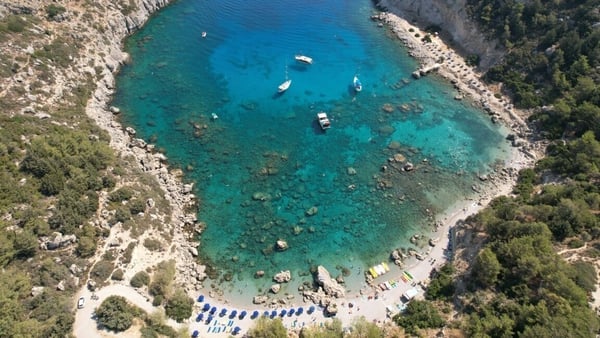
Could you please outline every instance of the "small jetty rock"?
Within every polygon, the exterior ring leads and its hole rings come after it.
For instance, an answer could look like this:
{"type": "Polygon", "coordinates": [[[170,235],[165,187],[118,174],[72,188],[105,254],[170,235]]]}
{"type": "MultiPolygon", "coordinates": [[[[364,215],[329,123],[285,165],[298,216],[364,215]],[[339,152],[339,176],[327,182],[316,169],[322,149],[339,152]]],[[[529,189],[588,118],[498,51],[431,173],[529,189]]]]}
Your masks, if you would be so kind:
{"type": "Polygon", "coordinates": [[[255,272],[254,277],[254,278],[259,279],[257,278],[261,278],[265,275],[265,271],[263,270],[259,270],[255,272]]]}
{"type": "Polygon", "coordinates": [[[346,295],[343,286],[339,285],[335,279],[332,279],[328,271],[322,266],[318,266],[317,271],[317,282],[322,286],[324,291],[327,295],[332,296],[338,298],[342,298],[346,295]]]}
{"type": "Polygon", "coordinates": [[[272,285],[270,289],[272,293],[277,294],[281,289],[281,285],[279,284],[276,284],[272,285]]]}
{"type": "Polygon", "coordinates": [[[284,251],[288,249],[289,247],[288,243],[284,240],[280,239],[276,241],[276,250],[279,251],[284,251]]]}
{"type": "Polygon", "coordinates": [[[282,271],[276,274],[273,278],[274,281],[278,283],[286,283],[290,281],[291,279],[291,272],[288,270],[284,271],[282,271]]]}
{"type": "Polygon", "coordinates": [[[326,314],[330,316],[335,316],[338,312],[337,304],[333,303],[330,303],[325,309],[326,314]]]}
{"type": "Polygon", "coordinates": [[[266,296],[262,295],[258,295],[253,298],[253,304],[263,304],[267,302],[269,298],[266,296]]]}

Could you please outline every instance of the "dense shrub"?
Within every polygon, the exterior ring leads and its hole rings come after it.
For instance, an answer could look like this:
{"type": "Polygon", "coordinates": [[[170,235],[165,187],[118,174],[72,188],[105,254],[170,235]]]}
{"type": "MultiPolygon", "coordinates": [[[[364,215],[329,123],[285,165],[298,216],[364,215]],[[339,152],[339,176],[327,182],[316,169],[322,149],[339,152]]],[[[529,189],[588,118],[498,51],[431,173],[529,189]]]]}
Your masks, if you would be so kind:
{"type": "Polygon", "coordinates": [[[144,239],[144,243],[143,244],[148,250],[153,251],[159,251],[161,250],[163,245],[160,240],[153,238],[147,237],[149,238],[144,239]]]}
{"type": "Polygon", "coordinates": [[[270,319],[266,317],[262,316],[257,320],[255,322],[254,327],[247,332],[247,336],[250,338],[266,338],[287,337],[287,331],[282,322],[281,318],[270,319]]]}
{"type": "Polygon", "coordinates": [[[403,327],[409,333],[417,335],[419,329],[434,328],[440,328],[444,325],[444,321],[435,307],[428,301],[413,300],[408,304],[404,313],[396,315],[393,319],[398,325],[403,327]]]}
{"type": "Polygon", "coordinates": [[[130,283],[133,287],[139,288],[145,286],[146,284],[147,286],[150,281],[150,276],[144,271],[139,271],[131,278],[130,283]]]}
{"type": "Polygon", "coordinates": [[[167,298],[165,306],[165,312],[168,317],[174,319],[178,322],[182,322],[187,319],[191,317],[193,308],[194,300],[187,295],[183,290],[177,289],[172,295],[167,298]]]}
{"type": "Polygon", "coordinates": [[[452,265],[448,263],[441,267],[440,271],[437,272],[435,276],[431,281],[426,291],[425,296],[428,299],[450,299],[454,294],[455,288],[454,290],[453,277],[454,269],[452,265]]]}
{"type": "Polygon", "coordinates": [[[143,201],[139,199],[133,199],[135,200],[131,200],[128,205],[129,206],[129,210],[132,215],[136,215],[144,212],[145,210],[146,205],[145,205],[144,201],[143,201]]]}
{"type": "Polygon", "coordinates": [[[164,296],[168,294],[175,274],[175,262],[172,260],[168,261],[164,261],[159,263],[155,271],[151,282],[149,286],[149,293],[154,296],[160,295],[164,296]]]}
{"type": "Polygon", "coordinates": [[[109,195],[108,199],[113,202],[120,202],[128,200],[132,198],[134,194],[134,191],[129,187],[123,187],[113,192],[109,195]]]}
{"type": "Polygon", "coordinates": [[[53,19],[59,15],[60,15],[66,12],[66,8],[62,6],[58,6],[53,4],[51,4],[46,7],[46,12],[47,16],[49,19],[53,19]]]}
{"type": "Polygon", "coordinates": [[[109,261],[101,260],[96,263],[92,269],[90,274],[93,279],[99,284],[105,282],[111,275],[114,268],[114,263],[109,261]]]}
{"type": "Polygon", "coordinates": [[[111,276],[111,279],[114,280],[120,281],[124,280],[124,271],[121,269],[117,269],[115,270],[114,270],[111,276]]]}
{"type": "Polygon", "coordinates": [[[108,296],[95,311],[97,321],[100,326],[115,331],[119,332],[127,330],[132,325],[134,316],[134,311],[125,298],[120,296],[108,296]]]}

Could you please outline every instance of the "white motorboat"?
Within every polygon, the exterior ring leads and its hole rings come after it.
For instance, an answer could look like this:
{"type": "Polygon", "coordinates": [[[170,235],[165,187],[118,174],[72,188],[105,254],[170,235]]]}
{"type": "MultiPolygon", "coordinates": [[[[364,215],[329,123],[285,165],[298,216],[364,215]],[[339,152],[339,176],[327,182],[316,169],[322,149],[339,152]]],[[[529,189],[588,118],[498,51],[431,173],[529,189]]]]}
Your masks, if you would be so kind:
{"type": "Polygon", "coordinates": [[[326,113],[324,112],[319,112],[317,115],[318,120],[320,127],[324,130],[329,129],[331,126],[330,120],[328,118],[326,113]]]}
{"type": "Polygon", "coordinates": [[[201,34],[202,38],[205,38],[207,36],[207,32],[205,31],[204,30],[201,34]]]}
{"type": "Polygon", "coordinates": [[[360,92],[362,89],[362,84],[356,75],[355,74],[353,81],[353,85],[356,92],[360,92]]]}
{"type": "Polygon", "coordinates": [[[295,55],[295,60],[306,64],[311,64],[313,63],[313,59],[310,57],[303,55],[295,55]]]}

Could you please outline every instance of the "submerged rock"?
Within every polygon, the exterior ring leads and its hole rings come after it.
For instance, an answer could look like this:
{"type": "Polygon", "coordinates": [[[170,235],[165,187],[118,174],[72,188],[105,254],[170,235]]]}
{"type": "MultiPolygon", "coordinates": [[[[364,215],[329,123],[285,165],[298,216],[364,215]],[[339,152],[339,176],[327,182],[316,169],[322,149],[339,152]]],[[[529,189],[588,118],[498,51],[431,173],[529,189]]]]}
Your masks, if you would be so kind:
{"type": "Polygon", "coordinates": [[[291,279],[291,272],[288,270],[284,271],[282,271],[276,274],[273,278],[274,281],[278,283],[286,283],[290,281],[291,279]]]}
{"type": "Polygon", "coordinates": [[[280,240],[282,239],[278,240],[277,239],[276,245],[276,249],[279,251],[284,251],[288,249],[289,248],[288,243],[284,240],[280,240]]]}
{"type": "Polygon", "coordinates": [[[315,206],[314,206],[310,208],[304,213],[308,216],[312,216],[318,213],[318,208],[315,206]]]}

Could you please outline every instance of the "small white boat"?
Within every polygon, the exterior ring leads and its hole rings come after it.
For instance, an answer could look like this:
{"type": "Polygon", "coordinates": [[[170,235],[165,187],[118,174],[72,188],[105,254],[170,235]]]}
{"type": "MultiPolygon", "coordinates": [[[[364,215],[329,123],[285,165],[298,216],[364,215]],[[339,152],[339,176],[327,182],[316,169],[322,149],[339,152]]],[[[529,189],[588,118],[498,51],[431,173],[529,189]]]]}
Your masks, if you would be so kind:
{"type": "Polygon", "coordinates": [[[289,79],[287,80],[278,86],[278,92],[281,93],[285,91],[290,87],[292,81],[293,80],[289,79]]]}
{"type": "Polygon", "coordinates": [[[353,83],[354,88],[356,92],[360,92],[362,89],[362,85],[360,81],[357,76],[354,76],[353,83]]]}
{"type": "Polygon", "coordinates": [[[286,67],[286,73],[285,71],[286,77],[285,75],[286,80],[278,86],[278,93],[282,93],[286,91],[290,86],[292,81],[291,79],[288,79],[287,66],[286,67]]]}
{"type": "Polygon", "coordinates": [[[207,36],[207,32],[205,31],[204,30],[201,34],[202,38],[205,38],[207,36]]]}
{"type": "Polygon", "coordinates": [[[313,63],[313,59],[310,57],[303,55],[295,55],[295,60],[299,61],[300,62],[308,64],[312,64],[313,63]]]}
{"type": "Polygon", "coordinates": [[[324,112],[319,112],[317,115],[318,121],[320,125],[320,127],[324,130],[329,129],[331,126],[330,120],[328,118],[326,113],[324,112]]]}
{"type": "Polygon", "coordinates": [[[216,113],[212,113],[211,116],[213,120],[214,120],[218,119],[218,115],[216,113]]]}

